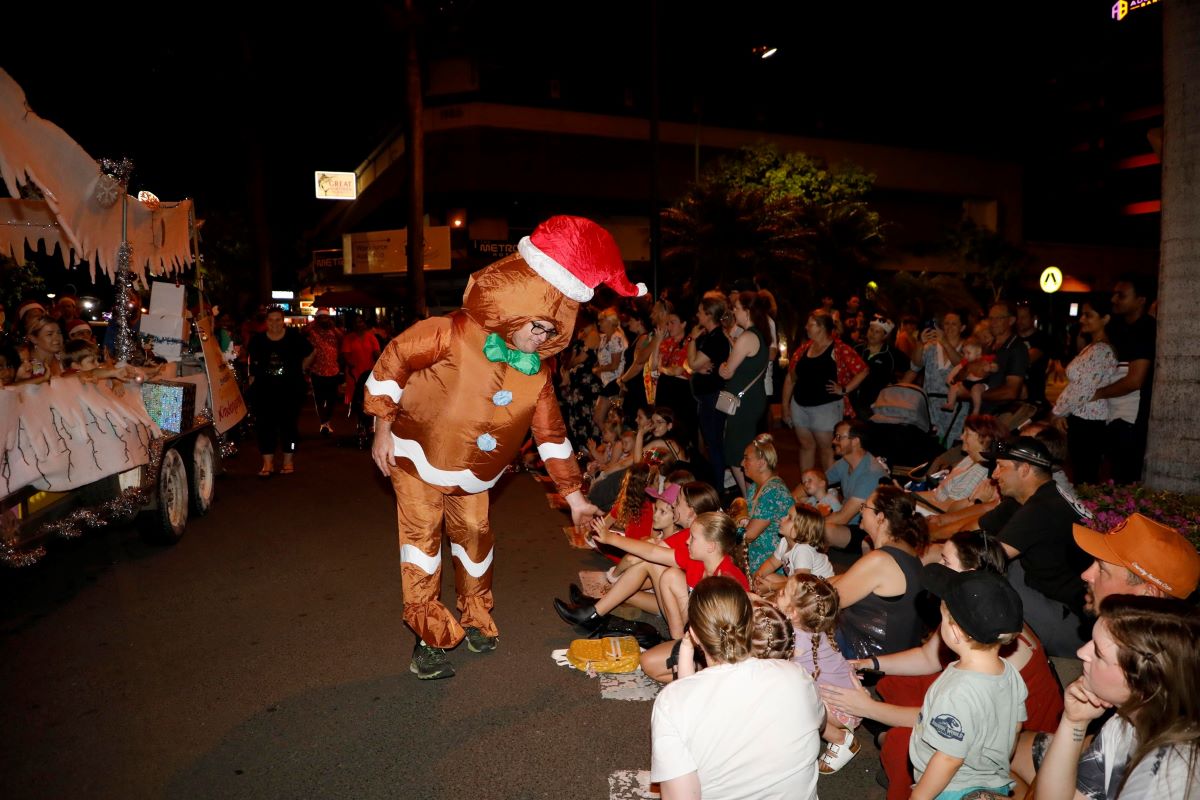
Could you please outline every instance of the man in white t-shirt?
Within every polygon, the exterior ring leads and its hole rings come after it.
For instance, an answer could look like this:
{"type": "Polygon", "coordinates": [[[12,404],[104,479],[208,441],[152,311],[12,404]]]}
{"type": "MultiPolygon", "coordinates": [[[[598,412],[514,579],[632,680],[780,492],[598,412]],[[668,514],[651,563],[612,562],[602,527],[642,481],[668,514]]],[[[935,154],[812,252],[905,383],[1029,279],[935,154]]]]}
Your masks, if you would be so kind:
{"type": "MultiPolygon", "coordinates": [[[[824,724],[824,707],[807,672],[793,661],[749,659],[733,664],[717,664],[666,686],[655,700],[652,718],[652,781],[664,782],[696,772],[704,800],[803,800],[817,797],[817,760],[821,745],[820,732],[824,724]]],[[[669,788],[664,788],[663,800],[670,800],[669,788]]]]}

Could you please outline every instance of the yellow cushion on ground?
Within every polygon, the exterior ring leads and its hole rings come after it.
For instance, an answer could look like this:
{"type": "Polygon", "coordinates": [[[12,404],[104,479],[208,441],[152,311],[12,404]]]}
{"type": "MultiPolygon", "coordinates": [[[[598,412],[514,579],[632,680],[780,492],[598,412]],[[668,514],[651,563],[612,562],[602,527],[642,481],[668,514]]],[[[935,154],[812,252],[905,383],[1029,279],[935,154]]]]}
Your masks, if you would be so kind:
{"type": "Polygon", "coordinates": [[[640,648],[636,639],[630,635],[619,637],[605,637],[597,639],[578,639],[573,641],[567,650],[567,659],[575,668],[586,671],[589,667],[597,673],[626,673],[636,671],[640,662],[640,648]]]}

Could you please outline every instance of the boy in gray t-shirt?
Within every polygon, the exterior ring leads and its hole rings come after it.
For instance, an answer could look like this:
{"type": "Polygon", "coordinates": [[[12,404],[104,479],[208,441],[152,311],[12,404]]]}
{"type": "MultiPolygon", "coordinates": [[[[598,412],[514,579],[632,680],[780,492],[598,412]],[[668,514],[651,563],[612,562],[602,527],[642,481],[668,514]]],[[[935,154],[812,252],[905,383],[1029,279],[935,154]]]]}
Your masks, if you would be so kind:
{"type": "Polygon", "coordinates": [[[1012,641],[1023,628],[1021,599],[1004,577],[986,570],[958,573],[937,563],[923,568],[922,585],[942,599],[941,640],[960,658],[949,665],[926,693],[910,742],[909,755],[917,780],[911,798],[955,800],[974,790],[988,790],[1006,796],[1012,783],[1009,766],[1020,725],[1026,719],[1025,702],[1027,691],[1019,672],[997,654],[1001,646],[1012,641]]]}

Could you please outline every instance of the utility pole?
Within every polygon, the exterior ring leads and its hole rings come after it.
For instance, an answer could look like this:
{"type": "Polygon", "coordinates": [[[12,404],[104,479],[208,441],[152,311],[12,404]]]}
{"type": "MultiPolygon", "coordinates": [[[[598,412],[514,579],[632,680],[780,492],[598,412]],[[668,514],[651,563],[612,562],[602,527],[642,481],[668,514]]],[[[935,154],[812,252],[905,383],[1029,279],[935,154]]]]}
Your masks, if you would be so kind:
{"type": "Polygon", "coordinates": [[[424,255],[423,152],[423,92],[418,47],[418,23],[415,0],[405,0],[407,49],[406,58],[406,151],[409,182],[409,217],[407,229],[407,283],[412,321],[424,319],[428,314],[423,266],[424,255]]]}
{"type": "Polygon", "coordinates": [[[658,273],[661,239],[660,188],[659,184],[660,150],[659,118],[660,114],[659,81],[658,17],[656,0],[652,0],[650,9],[651,19],[651,62],[650,67],[651,79],[650,115],[651,172],[650,189],[650,239],[651,285],[654,299],[658,297],[658,273]]]}

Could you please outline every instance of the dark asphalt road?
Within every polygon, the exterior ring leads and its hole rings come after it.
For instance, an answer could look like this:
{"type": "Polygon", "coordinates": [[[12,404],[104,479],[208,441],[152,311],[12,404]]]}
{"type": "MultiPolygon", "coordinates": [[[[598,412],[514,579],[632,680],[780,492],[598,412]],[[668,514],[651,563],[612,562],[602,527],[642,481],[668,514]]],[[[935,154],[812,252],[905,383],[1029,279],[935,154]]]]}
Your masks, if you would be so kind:
{"type": "MultiPolygon", "coordinates": [[[[549,509],[542,486],[527,475],[510,476],[493,493],[493,525],[496,531],[496,616],[503,635],[498,652],[478,656],[461,647],[451,654],[459,675],[449,681],[418,682],[408,669],[413,637],[403,625],[391,492],[363,452],[312,436],[316,421],[306,418],[296,475],[257,479],[257,452],[247,443],[218,482],[216,503],[208,517],[192,520],[184,540],[170,549],[144,545],[132,529],[94,533],[77,542],[63,542],[39,567],[0,574],[0,715],[7,740],[0,750],[0,794],[7,798],[569,798],[608,799],[610,773],[649,769],[649,703],[601,699],[599,681],[553,664],[549,651],[567,646],[572,632],[556,618],[549,602],[582,570],[604,567],[597,555],[568,548],[560,530],[566,515],[549,509]]],[[[821,780],[822,797],[882,798],[872,778],[877,761],[863,733],[864,752],[840,774],[821,780]]]]}

